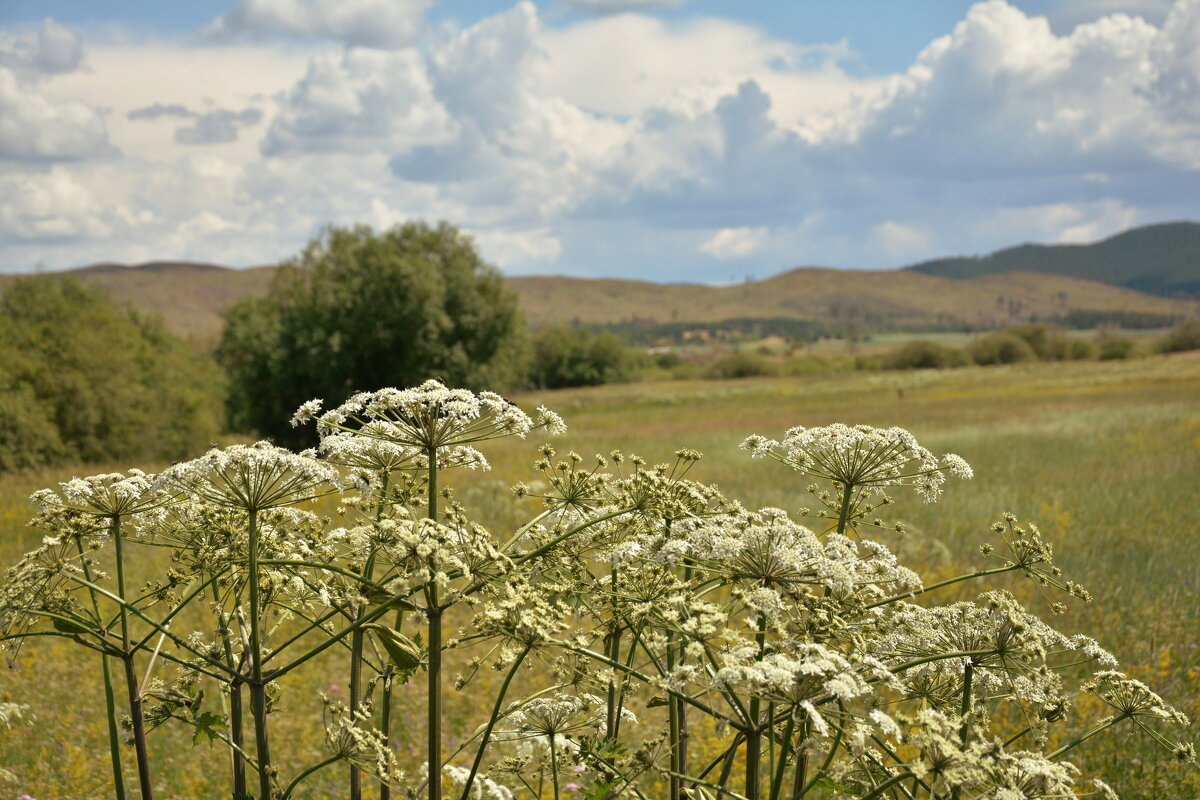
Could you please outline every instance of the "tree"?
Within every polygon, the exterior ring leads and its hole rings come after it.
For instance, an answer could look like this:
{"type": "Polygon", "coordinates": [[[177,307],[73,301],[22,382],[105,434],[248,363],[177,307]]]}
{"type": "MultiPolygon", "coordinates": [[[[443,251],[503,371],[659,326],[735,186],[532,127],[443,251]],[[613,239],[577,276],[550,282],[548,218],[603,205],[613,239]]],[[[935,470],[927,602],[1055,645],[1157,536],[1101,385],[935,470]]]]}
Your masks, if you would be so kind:
{"type": "Polygon", "coordinates": [[[512,384],[519,380],[528,341],[516,294],[505,286],[499,271],[482,260],[470,237],[447,223],[409,222],[378,233],[366,226],[328,227],[295,258],[281,266],[266,297],[242,301],[229,309],[218,355],[231,377],[228,404],[230,424],[290,445],[302,445],[310,433],[293,431],[288,422],[296,406],[315,397],[337,405],[357,390],[370,387],[415,385],[430,377],[468,388],[512,384]]]}
{"type": "Polygon", "coordinates": [[[115,306],[104,293],[70,278],[46,275],[18,278],[8,285],[0,302],[0,470],[30,468],[66,461],[115,461],[130,458],[180,459],[211,442],[221,429],[220,376],[216,363],[167,331],[160,319],[115,306]]]}
{"type": "Polygon", "coordinates": [[[540,388],[557,388],[594,385],[634,380],[639,354],[631,349],[620,336],[608,331],[593,333],[585,329],[572,328],[564,324],[546,326],[538,331],[533,342],[534,357],[529,372],[529,383],[540,388]]]}

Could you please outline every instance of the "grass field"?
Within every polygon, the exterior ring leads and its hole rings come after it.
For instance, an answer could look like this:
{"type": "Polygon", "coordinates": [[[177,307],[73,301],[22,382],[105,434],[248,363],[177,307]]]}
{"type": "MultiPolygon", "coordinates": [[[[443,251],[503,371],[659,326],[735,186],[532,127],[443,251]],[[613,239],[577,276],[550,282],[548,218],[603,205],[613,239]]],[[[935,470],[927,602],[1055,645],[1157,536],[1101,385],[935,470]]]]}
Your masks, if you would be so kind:
{"type": "MultiPolygon", "coordinates": [[[[750,432],[779,437],[787,426],[841,422],[904,426],[935,452],[956,451],[976,468],[974,481],[952,482],[940,504],[927,505],[904,495],[894,514],[911,526],[906,537],[882,536],[930,581],[980,565],[976,550],[991,522],[1006,510],[1039,525],[1056,546],[1056,559],[1070,577],[1088,586],[1097,599],[1092,606],[1075,605],[1057,627],[1094,635],[1118,655],[1130,673],[1148,682],[1193,718],[1200,717],[1200,552],[1200,353],[1117,362],[1074,362],[936,371],[626,385],[543,393],[514,398],[527,408],[542,403],[563,414],[572,430],[555,447],[588,455],[617,449],[639,453],[652,462],[669,460],[676,447],[693,447],[707,454],[689,476],[715,483],[748,506],[777,505],[793,513],[808,503],[803,483],[777,464],[750,460],[736,445],[750,432]]],[[[0,729],[0,764],[18,775],[19,785],[0,786],[0,799],[28,794],[39,800],[106,797],[108,769],[96,666],[69,646],[30,643],[16,672],[0,673],[0,698],[29,703],[36,718],[32,728],[0,729]]],[[[1140,744],[1110,737],[1080,755],[1088,771],[1111,782],[1125,798],[1188,798],[1200,796],[1200,774],[1178,769],[1140,744]]],[[[516,480],[527,479],[537,440],[496,442],[486,450],[495,470],[456,483],[457,493],[479,519],[502,531],[526,511],[505,489],[516,480]]],[[[219,750],[193,750],[184,732],[152,733],[151,749],[165,784],[161,797],[216,797],[224,777],[219,750]]],[[[24,527],[29,491],[72,476],[67,471],[0,478],[0,563],[10,564],[39,537],[24,527]]],[[[287,698],[295,729],[283,717],[278,736],[306,758],[321,745],[308,709],[320,709],[319,691],[330,691],[334,665],[327,675],[311,671],[287,698]]],[[[1021,584],[1013,587],[1041,614],[1046,605],[1021,584]]],[[[449,697],[451,710],[470,706],[469,696],[449,697]]],[[[334,780],[311,795],[336,797],[334,780]]],[[[985,587],[967,584],[960,596],[971,596],[985,587]]]]}

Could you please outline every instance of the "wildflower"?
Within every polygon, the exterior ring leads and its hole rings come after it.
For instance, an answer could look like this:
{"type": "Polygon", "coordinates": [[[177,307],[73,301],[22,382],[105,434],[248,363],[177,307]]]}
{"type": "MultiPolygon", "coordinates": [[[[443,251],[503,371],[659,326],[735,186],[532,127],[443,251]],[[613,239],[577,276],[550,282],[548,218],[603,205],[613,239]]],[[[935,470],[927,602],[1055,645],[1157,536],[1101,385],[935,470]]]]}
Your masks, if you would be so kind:
{"type": "Polygon", "coordinates": [[[841,424],[813,428],[796,427],[789,429],[781,443],[759,435],[749,436],[740,446],[756,457],[771,457],[804,474],[828,480],[845,487],[869,487],[881,493],[884,486],[910,485],[929,503],[940,498],[947,474],[969,480],[974,474],[966,461],[955,454],[946,454],[940,460],[918,443],[911,433],[898,427],[884,429],[863,425],[851,427],[841,424]]]}
{"type": "Polygon", "coordinates": [[[310,498],[324,484],[338,485],[339,477],[335,468],[314,459],[261,441],[251,445],[236,445],[223,449],[214,448],[201,458],[172,466],[161,474],[155,484],[158,488],[184,491],[202,500],[216,505],[247,510],[260,510],[303,501],[310,498]]]}

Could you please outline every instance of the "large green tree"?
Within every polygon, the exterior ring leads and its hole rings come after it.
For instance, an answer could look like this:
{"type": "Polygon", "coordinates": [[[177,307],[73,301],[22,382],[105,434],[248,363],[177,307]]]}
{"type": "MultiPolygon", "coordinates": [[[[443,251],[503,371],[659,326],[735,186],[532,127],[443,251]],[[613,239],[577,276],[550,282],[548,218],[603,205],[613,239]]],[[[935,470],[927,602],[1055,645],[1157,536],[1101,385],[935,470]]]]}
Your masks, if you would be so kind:
{"type": "Polygon", "coordinates": [[[168,332],[160,319],[117,306],[102,292],[65,276],[42,275],[19,278],[8,284],[0,301],[0,471],[35,467],[66,461],[120,461],[131,458],[179,459],[193,454],[217,437],[222,427],[220,373],[213,359],[168,332]]]}
{"type": "Polygon", "coordinates": [[[288,422],[296,407],[314,397],[334,406],[359,389],[412,385],[434,376],[449,384],[472,388],[511,385],[520,379],[528,340],[516,294],[506,287],[498,270],[484,262],[470,237],[447,223],[408,222],[379,233],[366,226],[327,228],[296,257],[279,268],[267,297],[242,301],[226,313],[226,328],[217,354],[230,375],[229,414],[232,425],[293,446],[305,444],[310,430],[293,431],[288,422]]]}

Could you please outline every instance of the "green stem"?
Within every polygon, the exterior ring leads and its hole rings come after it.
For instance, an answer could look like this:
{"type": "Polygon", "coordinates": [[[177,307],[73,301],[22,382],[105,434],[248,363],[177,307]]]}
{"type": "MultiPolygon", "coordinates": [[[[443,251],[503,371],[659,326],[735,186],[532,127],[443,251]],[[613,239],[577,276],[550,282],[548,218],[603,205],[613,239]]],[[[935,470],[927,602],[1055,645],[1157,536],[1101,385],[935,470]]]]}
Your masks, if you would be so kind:
{"type": "MultiPolygon", "coordinates": [[[[229,688],[229,704],[230,734],[234,746],[231,750],[231,765],[234,797],[246,796],[246,786],[245,763],[240,753],[244,745],[243,722],[243,711],[241,681],[233,679],[228,682],[229,688]]],[[[231,667],[236,667],[227,616],[223,612],[220,600],[220,592],[215,582],[210,581],[214,604],[216,604],[219,623],[218,632],[221,638],[225,657],[231,667]]]]}
{"type": "Polygon", "coordinates": [[[843,535],[846,529],[851,502],[851,498],[854,488],[853,483],[847,482],[845,485],[840,510],[837,531],[838,535],[843,535]]]}
{"type": "Polygon", "coordinates": [[[790,748],[794,729],[795,713],[789,715],[780,743],[780,756],[774,770],[769,795],[770,800],[779,800],[782,785],[787,762],[786,754],[790,748]]]}
{"type": "Polygon", "coordinates": [[[1123,714],[1106,721],[1090,731],[1084,733],[1074,739],[1046,756],[1047,759],[1054,759],[1068,752],[1093,737],[1113,726],[1131,715],[1123,714]]]}
{"type": "Polygon", "coordinates": [[[122,601],[120,619],[124,668],[131,716],[140,789],[142,800],[152,800],[153,794],[142,704],[142,695],[138,684],[133,650],[130,646],[130,638],[125,599],[126,593],[121,519],[118,514],[111,517],[110,530],[114,543],[117,578],[117,592],[122,601]]]}
{"type": "MultiPolygon", "coordinates": [[[[116,800],[125,800],[125,790],[120,757],[120,736],[117,724],[117,719],[109,656],[102,653],[101,660],[106,709],[114,792],[116,800]]],[[[81,542],[78,538],[76,542],[84,575],[88,581],[92,581],[92,574],[81,542]]],[[[95,617],[100,620],[99,606],[95,591],[89,590],[95,617]]]]}
{"type": "MultiPolygon", "coordinates": [[[[426,587],[429,635],[427,702],[428,726],[428,746],[429,800],[441,800],[442,792],[441,714],[442,618],[436,575],[437,566],[432,556],[429,560],[430,579],[426,587]]],[[[427,450],[428,464],[428,518],[436,523],[437,517],[437,447],[430,445],[427,450]]]]}
{"type": "MultiPolygon", "coordinates": [[[[964,681],[960,709],[960,713],[963,719],[960,729],[960,739],[964,750],[968,744],[970,727],[969,716],[972,705],[972,690],[974,666],[973,660],[968,659],[964,669],[964,681]]],[[[951,793],[952,800],[960,800],[961,792],[961,787],[957,785],[952,788],[951,793]]]]}
{"type": "Polygon", "coordinates": [[[306,769],[295,777],[284,790],[280,796],[281,800],[289,800],[294,789],[306,778],[310,775],[331,764],[341,759],[341,756],[336,754],[306,769]]]}
{"type": "Polygon", "coordinates": [[[496,698],[491,716],[484,731],[469,774],[464,785],[460,800],[468,800],[470,791],[488,745],[492,731],[501,714],[502,704],[512,680],[521,664],[530,651],[530,647],[526,646],[511,667],[496,698]]]}
{"type": "Polygon", "coordinates": [[[973,572],[945,580],[920,589],[872,603],[867,605],[865,609],[871,609],[911,598],[964,581],[994,575],[1006,573],[1021,568],[1016,564],[973,572]]]}
{"type": "Polygon", "coordinates": [[[248,564],[250,635],[251,680],[250,689],[252,711],[255,721],[256,749],[259,777],[260,800],[272,800],[271,769],[267,723],[266,692],[262,669],[261,615],[262,611],[259,582],[257,509],[251,508],[249,512],[248,529],[248,564]]]}
{"type": "MultiPolygon", "coordinates": [[[[549,742],[551,758],[551,768],[554,800],[559,800],[559,779],[557,763],[557,754],[555,742],[556,735],[552,732],[549,736],[549,742]]],[[[674,774],[671,779],[675,780],[674,774]]]]}

